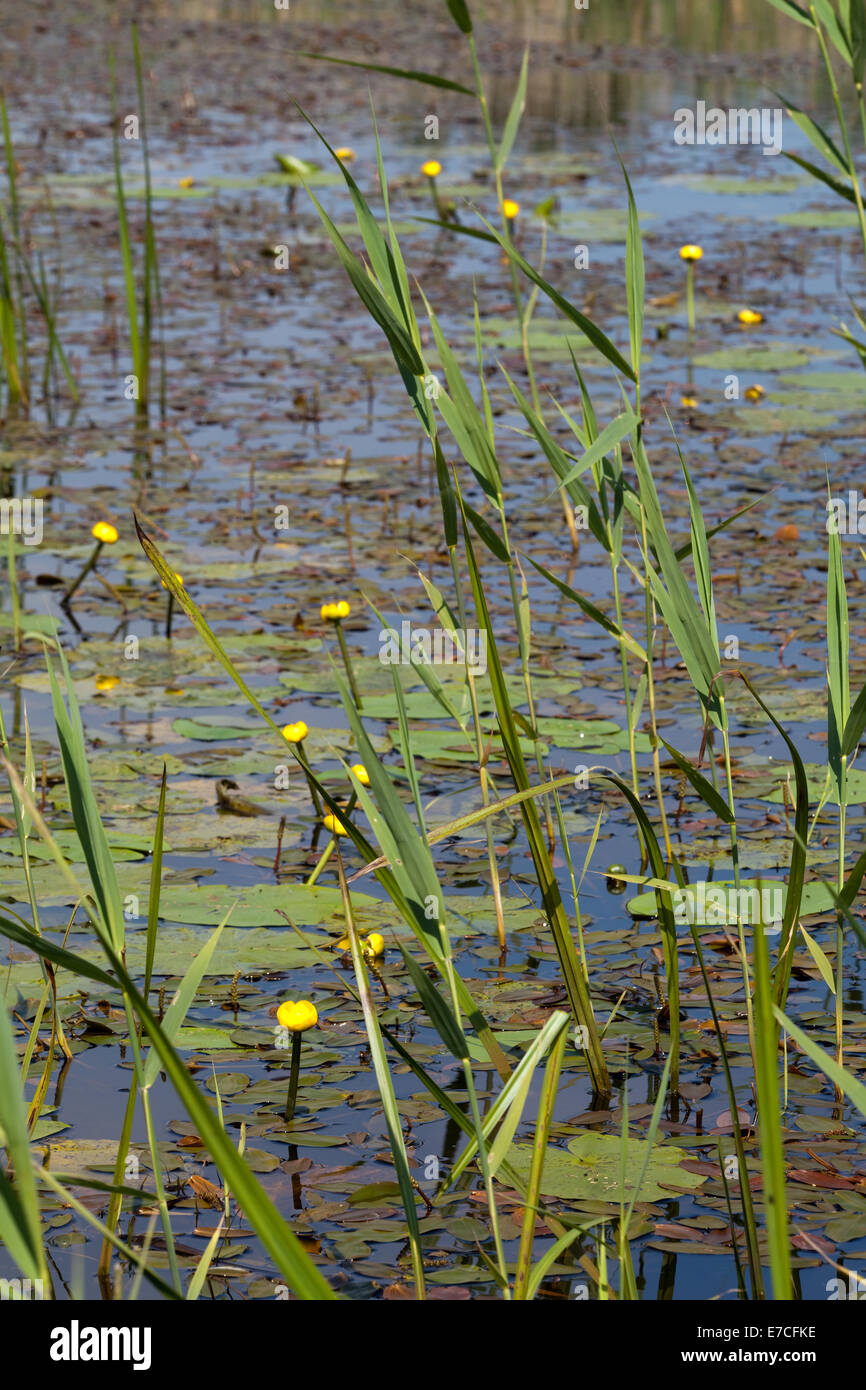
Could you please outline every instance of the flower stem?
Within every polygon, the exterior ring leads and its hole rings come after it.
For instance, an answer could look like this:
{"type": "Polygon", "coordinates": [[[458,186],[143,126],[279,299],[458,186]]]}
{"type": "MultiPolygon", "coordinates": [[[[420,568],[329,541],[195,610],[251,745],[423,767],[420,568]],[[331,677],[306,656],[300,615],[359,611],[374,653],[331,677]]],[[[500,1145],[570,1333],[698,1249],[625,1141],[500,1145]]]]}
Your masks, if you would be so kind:
{"type": "Polygon", "coordinates": [[[447,221],[436,183],[435,176],[429,178],[434,207],[438,220],[443,221],[447,221]]]}
{"type": "Polygon", "coordinates": [[[693,336],[695,329],[695,312],[694,289],[694,266],[693,262],[689,261],[686,268],[687,284],[687,313],[689,334],[693,336]]]}
{"type": "Polygon", "coordinates": [[[87,562],[75,580],[66,591],[64,595],[63,602],[67,604],[95,565],[103,546],[103,542],[97,540],[94,548],[87,562]]]}
{"type": "Polygon", "coordinates": [[[300,1059],[302,1035],[300,1032],[294,1032],[292,1038],[292,1050],[290,1074],[285,1113],[285,1122],[290,1122],[294,1118],[299,1077],[300,1059]]]}

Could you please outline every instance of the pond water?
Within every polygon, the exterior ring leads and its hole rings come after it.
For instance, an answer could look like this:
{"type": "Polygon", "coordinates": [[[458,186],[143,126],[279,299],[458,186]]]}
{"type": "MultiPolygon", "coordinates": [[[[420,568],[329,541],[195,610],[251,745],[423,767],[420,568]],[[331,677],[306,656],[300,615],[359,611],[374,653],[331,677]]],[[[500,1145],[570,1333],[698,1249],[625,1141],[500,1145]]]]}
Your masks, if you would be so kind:
{"type": "MultiPolygon", "coordinates": [[[[423,160],[440,160],[439,188],[465,225],[496,210],[482,125],[468,97],[293,56],[300,50],[435,71],[465,83],[472,72],[445,5],[293,2],[287,15],[264,3],[150,4],[141,28],[164,343],[164,404],[138,423],[124,387],[132,370],[113,183],[109,48],[116,47],[118,114],[138,111],[126,5],[19,6],[0,0],[0,59],[28,246],[43,258],[79,400],[40,390],[46,331],[33,317],[34,390],[30,411],[6,409],[0,444],[0,497],[44,501],[41,544],[13,543],[23,641],[16,651],[13,594],[0,580],[0,704],[15,762],[23,758],[26,711],[45,816],[84,882],[61,765],[39,632],[59,632],[88,735],[93,779],[127,903],[128,963],[140,971],[160,770],[168,764],[165,873],[152,1000],[164,1007],[186,965],[233,900],[237,905],[187,1020],[184,1057],[206,1094],[219,1079],[224,1119],[277,1204],[340,1293],[366,1300],[410,1277],[403,1216],[350,961],[333,947],[344,926],[336,875],[326,866],[319,895],[297,893],[327,845],[302,777],[284,755],[178,610],[166,638],[167,597],[135,538],[135,511],[276,723],[307,722],[307,755],[342,796],[355,748],[329,659],[340,655],[319,605],[345,596],[353,611],[345,626],[372,741],[410,802],[389,668],[380,662],[380,622],[432,623],[416,566],[454,601],[434,471],[386,346],[341,269],[309,197],[279,174],[276,153],[319,163],[314,192],[352,245],[359,246],[350,198],[299,105],[333,145],[353,148],[352,174],[379,215],[372,94],[399,241],[453,348],[471,365],[476,291],[513,546],[604,607],[612,601],[607,560],[588,534],[573,555],[546,460],[526,433],[499,365],[526,389],[507,268],[495,247],[435,228],[423,160]],[[274,1008],[285,998],[314,998],[322,1025],[307,1036],[296,1119],[283,1123],[288,1058],[275,1042],[274,1008]],[[86,562],[97,520],[120,531],[66,608],[62,591],[86,562]],[[218,808],[215,786],[225,776],[267,813],[246,819],[218,808]],[[330,973],[290,928],[283,911],[333,957],[330,973]],[[438,143],[423,136],[430,115],[439,117],[438,143]],[[288,247],[289,269],[275,269],[276,245],[288,247]]],[[[711,540],[720,631],[809,764],[826,764],[826,498],[860,486],[866,376],[835,330],[864,292],[855,216],[791,162],[754,146],[675,146],[678,107],[775,105],[777,88],[821,121],[833,119],[807,32],[756,0],[649,0],[627,4],[501,3],[473,7],[496,128],[505,121],[526,41],[532,48],[526,115],[506,174],[522,252],[622,348],[628,342],[622,154],[642,219],[648,275],[642,411],[656,482],[679,541],[688,536],[688,505],[668,413],[711,525],[754,501],[759,505],[711,540]],[[688,335],[679,246],[699,242],[696,333],[688,335]],[[554,196],[558,206],[547,232],[533,208],[554,196]],[[764,316],[753,328],[737,322],[744,307],[764,316]]],[[[562,1144],[585,1129],[618,1136],[626,1097],[633,1136],[648,1122],[665,1056],[654,1035],[663,978],[657,920],[633,915],[604,868],[644,871],[634,825],[619,796],[575,786],[562,806],[578,877],[600,813],[602,827],[579,897],[587,964],[615,1091],[599,1103],[577,1052],[570,1048],[551,1133],[562,1144]]],[[[643,1298],[736,1297],[736,1280],[719,1155],[731,1151],[729,1104],[691,945],[682,949],[683,1105],[661,1121],[702,1181],[690,1193],[637,1204],[634,1261],[643,1298]]],[[[483,828],[473,827],[436,847],[458,968],[508,1049],[519,1049],[565,996],[523,833],[495,821],[509,948],[499,953],[483,828]]],[[[546,774],[597,764],[629,774],[618,651],[524,562],[532,608],[533,677],[546,774]]],[[[62,1172],[111,1168],[133,1065],[119,1002],[60,971],[61,1012],[75,1056],[53,1076],[35,1136],[62,1172]]],[[[795,1171],[829,1165],[846,1179],[836,1189],[790,1180],[791,1222],[857,1270],[866,1262],[866,1201],[848,1176],[862,1172],[862,1121],[815,1071],[790,1057],[785,1121],[786,1159],[795,1171]]],[[[784,880],[789,858],[786,745],[744,689],[730,692],[743,872],[784,880]]],[[[355,882],[358,922],[383,931],[387,952],[372,976],[381,1018],[459,1106],[468,1104],[462,1074],[426,1023],[395,942],[411,939],[375,878],[355,882]]],[[[428,828],[481,805],[473,749],[416,680],[409,711],[428,828]]],[[[430,1285],[453,1297],[496,1292],[479,1247],[490,1236],[483,1200],[464,1177],[421,1220],[430,1285]]],[[[184,1270],[195,1265],[209,1222],[184,1182],[193,1174],[220,1181],[170,1085],[161,1079],[152,1093],[184,1270]]],[[[398,1060],[392,1069],[416,1178],[432,1197],[463,1141],[398,1060]]],[[[691,881],[731,874],[726,828],[695,810],[671,764],[663,779],[673,841],[691,881]]],[[[58,1202],[48,1243],[59,1296],[96,1296],[99,1239],[58,1202]]],[[[224,1299],[273,1298],[280,1279],[239,1215],[208,1286],[224,1299]]],[[[675,647],[660,634],[659,731],[688,756],[701,745],[701,714],[675,647]]],[[[567,325],[541,297],[530,334],[540,390],[579,414],[567,325]]],[[[737,960],[710,952],[741,1107],[753,1105],[745,994],[737,960]]],[[[43,929],[99,959],[92,931],[46,851],[34,871],[43,929]]],[[[789,1011],[831,1048],[833,1000],[804,945],[796,951],[789,1011]]],[[[504,576],[485,554],[484,577],[517,708],[523,708],[514,622],[504,576]]],[[[845,957],[846,1056],[855,1070],[866,1045],[862,950],[853,939],[845,957]]],[[[42,979],[34,958],[5,946],[2,981],[19,1026],[33,1019],[42,979]]],[[[28,915],[8,787],[0,795],[0,899],[28,915]]],[[[846,542],[854,692],[865,680],[862,554],[846,542]]],[[[142,258],[144,187],[140,142],[119,142],[136,257],[142,258]]],[[[589,1236],[565,1253],[543,1286],[545,1298],[580,1297],[589,1236]]],[[[581,360],[601,422],[622,409],[610,368],[591,352],[581,360]]],[[[809,875],[834,876],[837,813],[825,809],[809,846],[809,875]]],[[[801,1241],[795,1276],[804,1299],[824,1299],[829,1267],[801,1241]]],[[[494,787],[511,790],[487,682],[480,682],[494,787]]],[[[624,626],[643,632],[643,592],[625,577],[624,626]]],[[[834,960],[835,921],[819,912],[808,928],[834,960]]],[[[482,1048],[472,1060],[482,1099],[498,1088],[482,1048]]],[[[136,1116],[132,1153],[147,1186],[146,1127],[136,1116]]],[[[520,1222],[507,1198],[500,1217],[508,1251],[515,1251],[520,1222]]],[[[786,117],[783,149],[808,157],[809,143],[786,117]]],[[[862,818],[853,804],[847,826],[849,854],[862,851],[862,818]]],[[[146,1206],[122,1218],[131,1244],[149,1225],[146,1206]]],[[[570,913],[573,887],[561,850],[555,862],[570,913]]]]}

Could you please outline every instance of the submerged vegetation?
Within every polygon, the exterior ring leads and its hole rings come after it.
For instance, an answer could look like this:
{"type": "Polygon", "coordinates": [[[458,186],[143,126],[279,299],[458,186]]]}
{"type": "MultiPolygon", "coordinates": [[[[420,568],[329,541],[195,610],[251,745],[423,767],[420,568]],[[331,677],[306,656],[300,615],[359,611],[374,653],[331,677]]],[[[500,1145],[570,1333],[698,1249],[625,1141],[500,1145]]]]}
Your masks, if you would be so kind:
{"type": "MultiPolygon", "coordinates": [[[[9,635],[0,736],[9,797],[0,804],[0,933],[5,941],[0,1039],[0,1274],[39,1282],[45,1297],[166,1297],[455,1297],[638,1299],[683,1297],[676,1260],[713,1256],[701,1296],[784,1300],[823,1297],[828,1278],[860,1279],[866,1229],[864,1017],[861,1007],[863,845],[858,751],[866,728],[866,690],[852,680],[849,593],[862,552],[819,515],[826,538],[824,763],[811,761],[791,726],[807,716],[790,691],[727,650],[729,566],[762,500],[728,493],[710,522],[684,437],[699,403],[693,361],[702,329],[702,245],[668,245],[688,374],[680,411],[646,379],[650,314],[643,223],[623,160],[625,346],[548,265],[556,198],[533,209],[541,247],[534,257],[521,226],[530,206],[509,170],[527,100],[528,53],[500,129],[495,127],[469,6],[446,0],[472,83],[357,61],[477,106],[488,162],[480,193],[451,193],[447,158],[418,160],[415,186],[438,250],[463,244],[484,257],[506,326],[484,307],[480,282],[455,313],[433,264],[425,274],[406,257],[375,113],[376,194],[363,192],[354,149],[329,144],[330,120],[308,121],[320,158],[278,157],[280,193],[311,201],[331,250],[407,398],[400,429],[421,436],[411,490],[436,508],[432,531],[407,558],[429,618],[409,625],[375,541],[356,571],[350,518],[335,562],[324,556],[316,601],[240,632],[198,588],[230,563],[196,566],[175,538],[170,504],[157,507],[147,432],[155,411],[167,435],[171,368],[138,32],[132,31],[145,215],[133,228],[113,67],[113,193],[135,415],[135,495],[131,515],[92,518],[58,604],[76,632],[90,584],[120,613],[112,644],[136,642],[126,615],[146,613],[158,682],[174,718],[154,720],[142,750],[122,715],[109,745],[89,733],[81,707],[100,700],[151,710],[109,665],[108,641],[71,646],[57,619],[22,607],[18,569],[23,548],[8,525],[9,635]],[[106,1138],[68,1126],[62,1091],[96,1045],[118,1048],[127,1096],[106,1138]],[[508,456],[515,437],[543,491],[532,527],[508,456]],[[24,694],[49,698],[54,736],[36,750],[24,694]],[[67,1231],[90,1262],[62,1272],[57,1237],[67,1231]],[[759,727],[777,750],[758,765],[741,739],[759,727]],[[588,550],[602,557],[604,590],[582,580],[588,550]],[[611,815],[629,828],[606,863],[603,848],[611,815]],[[208,855],[238,867],[235,884],[211,880],[208,855]],[[355,222],[339,222],[327,195],[346,189],[355,222]],[[549,385],[551,343],[570,379],[564,391],[549,385]],[[216,804],[202,811],[200,780],[216,781],[216,804]],[[193,762],[163,744],[195,742],[193,762]],[[552,749],[583,760],[562,772],[552,749]],[[575,700],[594,680],[602,701],[575,700]]],[[[51,419],[80,392],[59,338],[61,286],[27,250],[7,111],[2,104],[8,203],[0,222],[0,347],[7,418],[35,408],[34,314],[44,351],[42,395],[51,419]]],[[[855,207],[866,250],[861,188],[826,39],[850,69],[865,135],[866,9],[769,1],[811,31],[827,61],[843,147],[793,104],[787,110],[836,172],[790,157],[855,207]]],[[[292,416],[314,426],[325,401],[298,395],[292,416]]],[[[761,306],[729,313],[739,333],[764,324],[761,306]]],[[[306,557],[266,556],[282,586],[306,557]]],[[[341,490],[353,481],[349,446],[339,464],[341,490]]],[[[839,333],[866,363],[866,345],[844,327],[839,333]]],[[[764,386],[743,391],[758,410],[764,386]]]]}

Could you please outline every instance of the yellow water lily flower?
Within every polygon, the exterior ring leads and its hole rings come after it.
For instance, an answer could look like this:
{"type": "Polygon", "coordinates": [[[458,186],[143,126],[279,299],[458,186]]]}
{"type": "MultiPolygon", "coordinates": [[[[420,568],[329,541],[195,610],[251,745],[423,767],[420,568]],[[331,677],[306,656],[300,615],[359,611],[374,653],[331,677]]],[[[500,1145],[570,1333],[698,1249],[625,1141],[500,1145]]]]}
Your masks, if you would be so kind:
{"type": "Polygon", "coordinates": [[[120,678],[113,675],[98,675],[95,679],[95,687],[98,692],[108,692],[117,686],[120,682],[120,678]]]}
{"type": "Polygon", "coordinates": [[[442,165],[436,160],[427,160],[422,166],[422,173],[429,178],[436,178],[442,171],[442,165]]]}
{"type": "Polygon", "coordinates": [[[349,616],[350,610],[350,605],[344,600],[336,602],[326,603],[321,606],[321,616],[323,620],[338,621],[349,616]]]}
{"type": "Polygon", "coordinates": [[[763,322],[763,316],[760,312],[747,309],[743,309],[738,314],[738,320],[745,325],[755,325],[763,322]]]}
{"type": "Polygon", "coordinates": [[[105,522],[98,522],[91,528],[91,534],[96,540],[102,544],[114,544],[118,539],[119,533],[115,527],[109,523],[105,522]]]}
{"type": "Polygon", "coordinates": [[[510,221],[514,220],[518,215],[520,211],[520,205],[517,201],[510,199],[505,199],[502,205],[504,216],[510,221]]]}
{"type": "Polygon", "coordinates": [[[687,244],[681,247],[679,254],[684,261],[691,262],[700,260],[703,255],[703,249],[699,245],[693,244],[687,244]]]}
{"type": "Polygon", "coordinates": [[[361,783],[365,787],[370,785],[370,779],[366,769],[362,764],[359,763],[351,766],[352,772],[361,783]]]}
{"type": "MultiPolygon", "coordinates": [[[[385,951],[385,943],[381,934],[373,932],[365,938],[360,938],[360,945],[363,954],[371,959],[381,957],[385,951]]],[[[348,952],[351,948],[351,942],[349,936],[345,935],[336,942],[336,949],[348,952]]]]}
{"type": "Polygon", "coordinates": [[[355,159],[355,151],[350,147],[337,147],[334,152],[337,158],[344,162],[349,162],[355,159]]]}
{"type": "Polygon", "coordinates": [[[294,723],[288,724],[282,728],[282,733],[287,742],[295,744],[300,743],[307,735],[309,731],[308,727],[304,721],[301,720],[294,723]]]}
{"type": "Polygon", "coordinates": [[[685,396],[681,398],[681,405],[686,408],[697,408],[699,404],[697,398],[685,396]]]}
{"type": "Polygon", "coordinates": [[[280,1025],[292,1032],[299,1033],[315,1026],[318,1021],[318,1015],[315,1007],[308,999],[299,1001],[287,1001],[281,1004],[277,1011],[277,1019],[280,1025]]]}
{"type": "Polygon", "coordinates": [[[329,813],[323,816],[323,823],[326,829],[335,835],[348,835],[348,831],[342,821],[334,815],[329,813]]]}
{"type": "Polygon", "coordinates": [[[765,396],[765,389],[759,384],[754,384],[746,389],[745,394],[745,399],[752,401],[759,401],[765,396]]]}
{"type": "Polygon", "coordinates": [[[178,180],[178,186],[184,189],[192,187],[196,180],[190,176],[184,176],[178,180]]]}

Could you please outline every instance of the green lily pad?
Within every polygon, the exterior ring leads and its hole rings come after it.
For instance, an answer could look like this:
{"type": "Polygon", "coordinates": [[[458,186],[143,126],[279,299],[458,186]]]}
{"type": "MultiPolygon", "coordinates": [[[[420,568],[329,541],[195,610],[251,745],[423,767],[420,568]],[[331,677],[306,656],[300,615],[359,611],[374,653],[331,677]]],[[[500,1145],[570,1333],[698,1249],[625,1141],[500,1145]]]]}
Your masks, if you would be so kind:
{"type": "Polygon", "coordinates": [[[803,185],[803,180],[793,177],[782,176],[770,178],[752,179],[706,175],[674,180],[694,191],[725,196],[738,195],[762,196],[769,194],[791,194],[803,185]]]}
{"type": "Polygon", "coordinates": [[[179,737],[203,741],[221,741],[253,737],[262,732],[262,725],[235,725],[181,717],[172,721],[172,728],[179,737]]]}
{"type": "MultiPolygon", "coordinates": [[[[55,1141],[44,1147],[47,1155],[46,1163],[50,1170],[64,1173],[96,1177],[113,1172],[117,1157],[118,1143],[117,1139],[96,1139],[79,1138],[55,1141]]],[[[148,1154],[145,1146],[131,1144],[129,1153],[140,1159],[148,1154]]]]}
{"type": "Polygon", "coordinates": [[[180,1050],[208,1051],[212,1050],[218,1051],[239,1046],[231,1038],[229,1030],[216,1027],[198,1026],[188,1026],[180,1029],[175,1041],[175,1047],[180,1050]]]}
{"type": "Polygon", "coordinates": [[[810,360],[809,354],[797,345],[769,347],[733,342],[728,346],[695,357],[695,365],[699,367],[714,368],[730,372],[747,371],[777,371],[807,365],[810,360]]]}
{"type": "MultiPolygon", "coordinates": [[[[285,917],[280,915],[279,908],[303,928],[332,920],[342,920],[343,910],[341,894],[337,888],[291,884],[280,885],[260,883],[239,888],[209,883],[200,885],[186,884],[164,887],[160,903],[160,915],[167,920],[195,925],[217,924],[223,918],[231,902],[236,903],[229,922],[232,927],[286,926],[285,917]]],[[[393,919],[397,910],[375,898],[362,893],[353,895],[353,904],[361,914],[373,912],[381,919],[393,919]]]]}
{"type": "MultiPolygon", "coordinates": [[[[614,722],[606,719],[576,719],[543,717],[536,720],[536,729],[553,746],[565,749],[584,750],[588,752],[617,752],[629,749],[628,733],[614,722]]],[[[637,752],[651,752],[650,739],[645,733],[636,732],[635,745],[637,752]]]]}
{"type": "MultiPolygon", "coordinates": [[[[578,243],[595,244],[625,242],[627,230],[627,213],[624,207],[586,208],[578,212],[561,214],[556,220],[554,226],[556,232],[578,243]]],[[[655,214],[644,212],[640,214],[641,225],[653,219],[655,214]]]]}
{"type": "Polygon", "coordinates": [[[800,227],[809,227],[835,229],[854,228],[858,226],[858,217],[856,211],[838,210],[831,211],[816,209],[778,214],[774,220],[785,225],[800,227]]]}
{"type": "Polygon", "coordinates": [[[860,398],[866,395],[866,374],[862,371],[811,371],[804,373],[784,373],[779,376],[778,382],[787,386],[808,388],[801,398],[808,401],[812,392],[827,391],[834,397],[845,396],[860,398]]]}
{"type": "MultiPolygon", "coordinates": [[[[671,1195],[668,1188],[695,1189],[705,1181],[704,1176],[681,1169],[680,1164],[687,1156],[686,1151],[673,1145],[657,1145],[651,1148],[646,1172],[638,1188],[641,1171],[650,1149],[647,1141],[585,1131],[570,1140],[566,1150],[549,1146],[545,1158],[540,1190],[544,1195],[569,1199],[592,1199],[617,1203],[636,1197],[638,1201],[652,1202],[671,1195]],[[623,1142],[626,1150],[624,1182],[622,1152],[623,1142]]],[[[531,1144],[515,1144],[508,1150],[507,1159],[524,1182],[528,1182],[533,1148],[531,1144]]]]}

